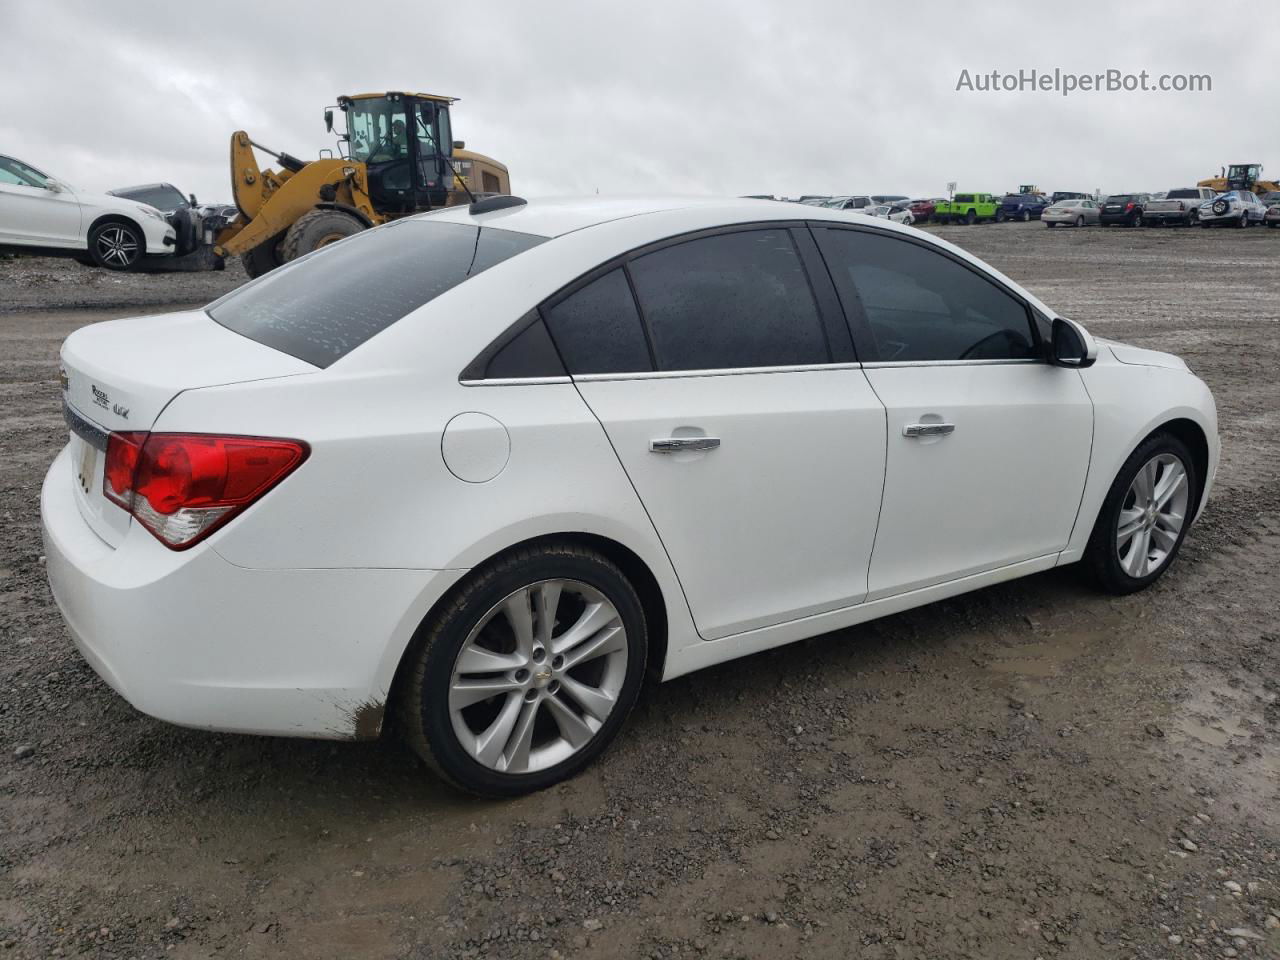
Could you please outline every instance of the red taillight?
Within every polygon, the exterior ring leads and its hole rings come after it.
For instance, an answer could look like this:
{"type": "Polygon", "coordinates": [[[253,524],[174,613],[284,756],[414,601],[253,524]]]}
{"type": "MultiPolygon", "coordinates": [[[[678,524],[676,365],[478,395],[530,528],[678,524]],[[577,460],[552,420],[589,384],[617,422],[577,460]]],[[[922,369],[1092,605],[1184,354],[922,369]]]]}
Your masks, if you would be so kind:
{"type": "Polygon", "coordinates": [[[104,474],[104,495],[128,511],[161,542],[173,549],[184,549],[198,542],[276,485],[306,458],[310,448],[299,440],[198,434],[114,433],[109,437],[104,474]]]}
{"type": "Polygon", "coordinates": [[[1135,205],[1135,204],[1131,202],[1126,204],[1126,208],[1125,206],[1126,211],[1129,211],[1133,209],[1135,205]]]}

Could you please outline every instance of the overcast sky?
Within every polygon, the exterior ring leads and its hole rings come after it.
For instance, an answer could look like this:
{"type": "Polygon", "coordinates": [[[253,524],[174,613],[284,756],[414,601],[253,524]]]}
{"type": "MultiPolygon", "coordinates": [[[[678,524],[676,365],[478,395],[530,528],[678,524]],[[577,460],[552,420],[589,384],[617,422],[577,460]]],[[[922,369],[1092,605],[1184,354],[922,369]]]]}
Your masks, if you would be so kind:
{"type": "Polygon", "coordinates": [[[1026,182],[1051,190],[1159,190],[1188,185],[1231,162],[1264,162],[1271,177],[1280,176],[1274,2],[1189,3],[1075,0],[1069,3],[695,0],[627,2],[330,2],[103,2],[4,0],[0,26],[0,70],[7,93],[0,115],[0,153],[11,153],[84,189],[103,190],[148,181],[169,181],[205,200],[231,200],[227,157],[230,132],[245,128],[257,142],[307,158],[334,142],[325,132],[321,112],[341,93],[396,89],[455,95],[454,136],[509,165],[514,193],[529,196],[590,193],[860,193],[945,194],[949,179],[965,190],[1004,192],[1026,182]],[[960,76],[1034,69],[1090,74],[1112,68],[1131,74],[1210,74],[1211,93],[957,92],[960,76]]]}

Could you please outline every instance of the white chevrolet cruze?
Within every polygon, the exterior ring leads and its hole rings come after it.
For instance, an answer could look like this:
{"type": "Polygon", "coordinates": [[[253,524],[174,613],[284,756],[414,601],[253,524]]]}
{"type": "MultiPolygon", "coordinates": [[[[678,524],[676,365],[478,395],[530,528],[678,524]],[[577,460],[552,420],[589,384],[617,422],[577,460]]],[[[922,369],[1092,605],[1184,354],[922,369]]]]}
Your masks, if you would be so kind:
{"type": "Polygon", "coordinates": [[[390,715],[410,745],[446,778],[481,795],[514,794],[544,787],[577,772],[604,749],[631,710],[645,672],[661,679],[1055,566],[1084,561],[1104,588],[1121,594],[1148,586],[1168,568],[1208,495],[1220,453],[1211,391],[1174,356],[1094,339],[1004,276],[954,246],[907,227],[838,211],[756,200],[605,200],[528,202],[500,197],[394,222],[322,249],[227,295],[206,310],[96,324],[73,333],[61,351],[69,440],[44,482],[42,508],[51,587],[82,654],[114,689],[145,713],[186,726],[266,734],[374,738],[390,715]]]}

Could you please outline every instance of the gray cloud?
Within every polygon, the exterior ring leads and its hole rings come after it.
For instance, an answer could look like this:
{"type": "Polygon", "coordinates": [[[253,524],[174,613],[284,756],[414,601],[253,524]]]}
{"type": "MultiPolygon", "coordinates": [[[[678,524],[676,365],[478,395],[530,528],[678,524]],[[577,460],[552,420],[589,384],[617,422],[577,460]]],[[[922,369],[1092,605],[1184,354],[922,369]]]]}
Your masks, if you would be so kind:
{"type": "Polygon", "coordinates": [[[287,6],[235,1],[206,6],[167,3],[6,5],[0,49],[9,91],[0,120],[0,148],[91,190],[166,179],[207,199],[228,199],[227,143],[232,130],[246,128],[257,140],[304,157],[332,144],[320,114],[341,93],[407,88],[456,95],[455,136],[510,165],[514,190],[527,196],[596,192],[755,193],[895,192],[933,195],[955,179],[963,189],[1002,191],[1028,181],[1049,189],[1161,189],[1191,183],[1227,162],[1270,161],[1268,172],[1280,176],[1280,135],[1264,107],[1280,90],[1261,35],[1251,33],[1260,7],[1242,0],[1176,10],[1166,3],[1081,0],[1068,6],[1016,2],[706,2],[657,0],[644,4],[490,2],[483,5],[317,2],[287,6]],[[973,73],[1055,68],[1077,72],[1211,73],[1212,93],[967,93],[954,90],[962,68],[973,73]]]}

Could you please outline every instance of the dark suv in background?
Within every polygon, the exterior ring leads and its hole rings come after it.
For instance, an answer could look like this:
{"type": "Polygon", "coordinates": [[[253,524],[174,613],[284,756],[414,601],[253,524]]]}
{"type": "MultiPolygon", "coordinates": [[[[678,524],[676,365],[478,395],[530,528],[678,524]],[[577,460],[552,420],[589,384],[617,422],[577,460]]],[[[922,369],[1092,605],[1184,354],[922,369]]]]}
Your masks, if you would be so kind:
{"type": "Polygon", "coordinates": [[[1100,223],[1104,226],[1119,224],[1127,226],[1142,226],[1145,204],[1150,200],[1150,195],[1143,193],[1109,195],[1101,206],[1100,223]]]}
{"type": "Polygon", "coordinates": [[[1015,220],[1028,221],[1032,219],[1039,219],[1042,213],[1051,203],[1048,197],[1038,194],[1014,194],[1003,197],[1000,209],[1004,220],[1015,220]]]}

